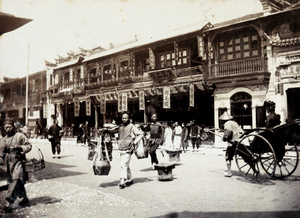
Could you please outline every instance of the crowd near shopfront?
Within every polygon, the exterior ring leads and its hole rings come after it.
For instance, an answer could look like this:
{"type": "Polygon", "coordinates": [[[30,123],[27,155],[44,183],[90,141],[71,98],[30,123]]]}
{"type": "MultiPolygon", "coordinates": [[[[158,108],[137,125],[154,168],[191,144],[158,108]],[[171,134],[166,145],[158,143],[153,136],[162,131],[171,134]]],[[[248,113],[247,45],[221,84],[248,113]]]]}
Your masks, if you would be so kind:
{"type": "MultiPolygon", "coordinates": [[[[136,39],[117,47],[112,44],[110,49],[104,49],[100,46],[90,49],[80,48],[78,52],[69,51],[66,57],[58,56],[55,63],[45,62],[46,70],[29,75],[28,108],[28,127],[32,137],[45,136],[45,131],[56,118],[64,130],[64,137],[77,137],[80,131],[79,125],[88,123],[90,137],[94,137],[103,124],[115,122],[120,125],[122,112],[128,111],[133,123],[148,123],[153,112],[158,113],[158,120],[163,123],[174,122],[186,124],[193,120],[201,127],[223,128],[223,125],[218,118],[226,111],[232,116],[243,129],[248,129],[265,126],[266,112],[263,103],[267,98],[277,103],[276,111],[281,117],[281,123],[289,122],[300,117],[300,105],[298,100],[300,96],[300,35],[299,4],[292,1],[286,1],[282,4],[274,1],[263,1],[264,12],[244,16],[237,19],[215,24],[203,23],[193,31],[188,32],[182,31],[171,36],[153,41],[143,42],[136,39]]],[[[26,78],[6,79],[1,85],[1,96],[0,107],[1,117],[9,116],[18,120],[20,124],[25,124],[26,112],[26,78]]]]}

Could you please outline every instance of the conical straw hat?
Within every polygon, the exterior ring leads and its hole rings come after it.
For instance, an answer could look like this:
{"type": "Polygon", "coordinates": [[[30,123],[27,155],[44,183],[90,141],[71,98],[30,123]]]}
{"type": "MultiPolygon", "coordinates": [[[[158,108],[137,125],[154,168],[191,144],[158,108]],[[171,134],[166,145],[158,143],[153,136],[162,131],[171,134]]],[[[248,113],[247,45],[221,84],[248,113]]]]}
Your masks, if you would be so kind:
{"type": "Polygon", "coordinates": [[[221,120],[229,120],[234,118],[226,112],[228,111],[226,111],[218,118],[221,120]]]}

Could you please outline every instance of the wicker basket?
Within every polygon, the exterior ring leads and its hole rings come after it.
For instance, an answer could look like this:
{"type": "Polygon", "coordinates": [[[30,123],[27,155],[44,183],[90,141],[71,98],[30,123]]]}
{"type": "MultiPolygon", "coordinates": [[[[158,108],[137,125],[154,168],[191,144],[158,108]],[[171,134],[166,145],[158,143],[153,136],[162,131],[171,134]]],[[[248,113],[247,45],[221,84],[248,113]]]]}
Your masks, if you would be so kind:
{"type": "Polygon", "coordinates": [[[45,168],[45,163],[43,154],[39,148],[37,148],[38,153],[39,157],[39,159],[34,158],[28,159],[27,160],[25,164],[26,173],[27,172],[31,172],[31,173],[41,170],[45,168]]]}

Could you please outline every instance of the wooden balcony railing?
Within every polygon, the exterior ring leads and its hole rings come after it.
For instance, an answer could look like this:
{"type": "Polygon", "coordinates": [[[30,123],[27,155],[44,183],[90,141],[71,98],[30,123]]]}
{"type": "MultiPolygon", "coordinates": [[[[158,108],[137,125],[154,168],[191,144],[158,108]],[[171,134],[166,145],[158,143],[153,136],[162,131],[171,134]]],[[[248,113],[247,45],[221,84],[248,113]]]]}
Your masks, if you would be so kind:
{"type": "Polygon", "coordinates": [[[258,57],[260,58],[251,58],[243,60],[234,61],[216,64],[211,64],[213,65],[208,66],[208,71],[210,76],[214,77],[241,74],[251,73],[256,72],[265,72],[267,69],[267,59],[263,57],[258,57]]]}

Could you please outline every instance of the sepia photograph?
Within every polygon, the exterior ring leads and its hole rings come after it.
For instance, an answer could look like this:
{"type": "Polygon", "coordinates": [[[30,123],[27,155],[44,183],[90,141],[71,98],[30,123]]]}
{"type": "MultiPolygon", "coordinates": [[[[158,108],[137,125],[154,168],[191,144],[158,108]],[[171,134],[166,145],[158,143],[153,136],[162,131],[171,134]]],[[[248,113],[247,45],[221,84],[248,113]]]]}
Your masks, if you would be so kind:
{"type": "Polygon", "coordinates": [[[300,169],[299,165],[300,130],[300,0],[294,0],[0,0],[0,218],[70,218],[94,217],[99,218],[258,218],[300,217],[300,169]]]}

